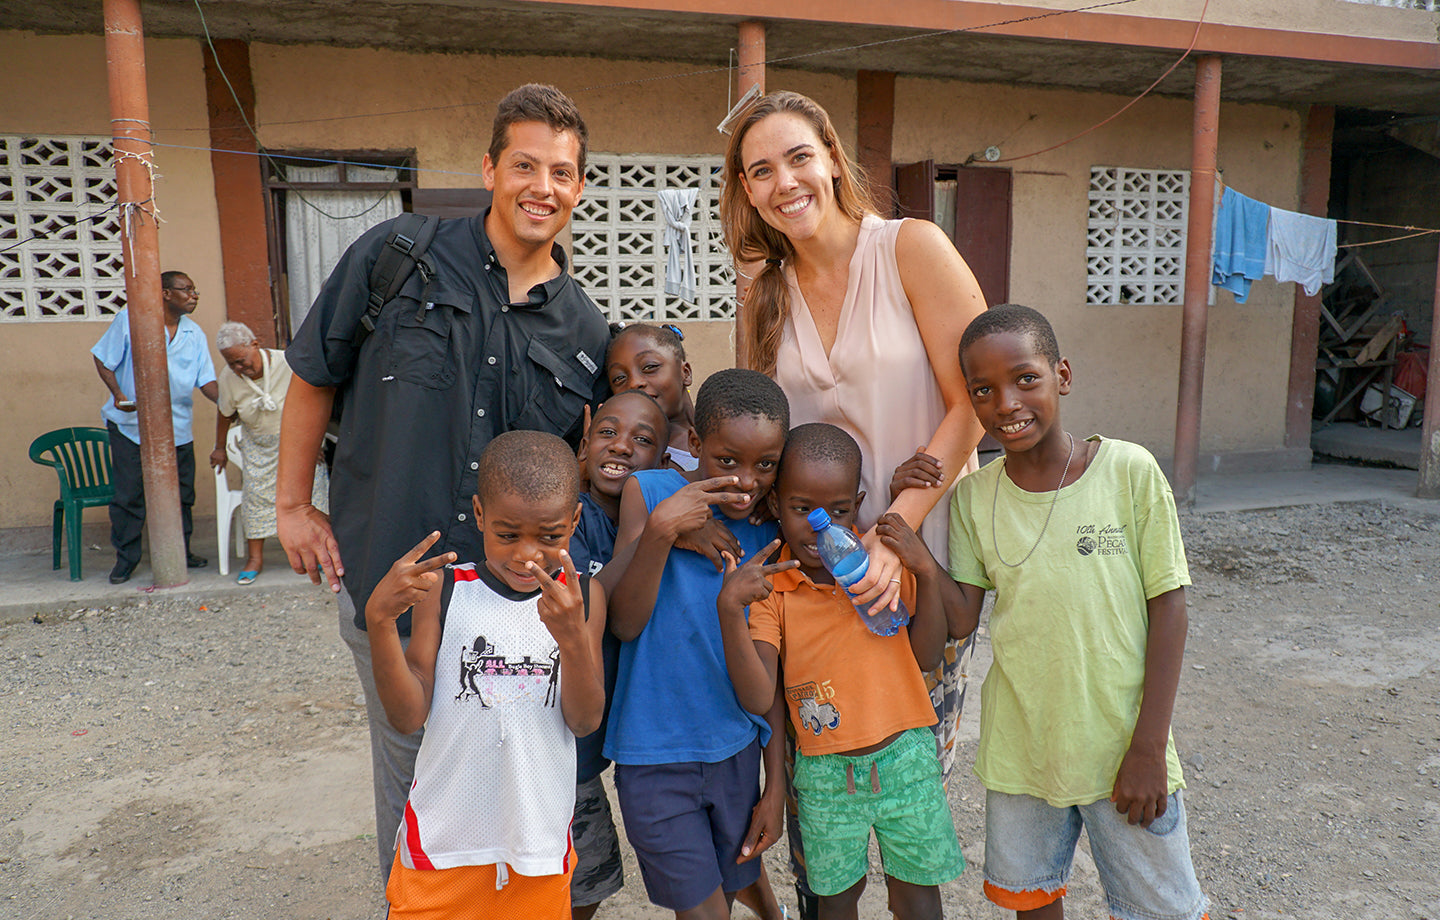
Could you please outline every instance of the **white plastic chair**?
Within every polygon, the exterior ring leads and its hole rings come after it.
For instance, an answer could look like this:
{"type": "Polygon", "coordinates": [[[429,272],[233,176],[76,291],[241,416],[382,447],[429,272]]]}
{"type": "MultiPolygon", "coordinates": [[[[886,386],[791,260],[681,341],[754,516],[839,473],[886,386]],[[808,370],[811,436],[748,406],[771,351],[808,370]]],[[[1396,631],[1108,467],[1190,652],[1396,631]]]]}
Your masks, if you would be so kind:
{"type": "MultiPolygon", "coordinates": [[[[219,558],[219,570],[221,575],[229,575],[229,550],[233,539],[234,554],[236,558],[244,558],[247,550],[242,517],[237,515],[242,503],[244,489],[230,489],[225,470],[215,470],[216,501],[216,521],[219,558]]],[[[243,462],[240,448],[241,426],[236,422],[229,429],[226,440],[226,451],[229,465],[240,472],[243,480],[243,462]]]]}

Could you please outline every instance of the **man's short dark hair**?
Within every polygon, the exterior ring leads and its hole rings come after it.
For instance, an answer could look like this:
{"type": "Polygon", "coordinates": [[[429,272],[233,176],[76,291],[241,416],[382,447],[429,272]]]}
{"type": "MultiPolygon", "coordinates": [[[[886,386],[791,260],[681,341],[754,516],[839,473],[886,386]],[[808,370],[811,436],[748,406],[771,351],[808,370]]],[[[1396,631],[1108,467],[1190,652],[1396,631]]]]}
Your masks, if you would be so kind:
{"type": "Polygon", "coordinates": [[[1061,355],[1053,328],[1044,315],[1029,307],[1012,303],[994,305],[978,316],[968,325],[961,338],[957,357],[964,373],[964,354],[973,343],[988,336],[1003,333],[1030,335],[1037,353],[1046,358],[1052,366],[1059,362],[1061,355]]]}
{"type": "Polygon", "coordinates": [[[165,271],[161,273],[162,289],[165,290],[174,289],[175,279],[183,277],[188,279],[189,277],[185,272],[176,270],[165,271]]]}
{"type": "Polygon", "coordinates": [[[730,368],[713,373],[702,385],[695,401],[695,432],[702,439],[715,432],[722,421],[739,417],[759,417],[775,422],[783,430],[789,429],[789,404],[784,392],[770,377],[757,371],[739,368],[730,368]]]}
{"type": "Polygon", "coordinates": [[[571,506],[578,500],[580,479],[576,457],[564,440],[550,433],[534,431],[513,431],[500,434],[491,441],[480,457],[478,475],[478,496],[483,507],[490,498],[503,494],[513,494],[530,503],[548,502],[554,499],[562,499],[571,506]]]}
{"type": "Polygon", "coordinates": [[[842,429],[832,424],[815,422],[797,426],[789,432],[780,462],[782,474],[788,463],[796,461],[826,464],[842,468],[853,475],[858,492],[862,463],[861,450],[852,436],[842,429]]]}
{"type": "Polygon", "coordinates": [[[579,141],[579,161],[576,165],[583,177],[588,149],[588,130],[573,100],[553,85],[530,83],[511,91],[499,103],[492,130],[492,137],[488,153],[492,163],[497,163],[509,140],[508,133],[510,125],[525,122],[543,122],[556,131],[572,131],[579,141]]]}

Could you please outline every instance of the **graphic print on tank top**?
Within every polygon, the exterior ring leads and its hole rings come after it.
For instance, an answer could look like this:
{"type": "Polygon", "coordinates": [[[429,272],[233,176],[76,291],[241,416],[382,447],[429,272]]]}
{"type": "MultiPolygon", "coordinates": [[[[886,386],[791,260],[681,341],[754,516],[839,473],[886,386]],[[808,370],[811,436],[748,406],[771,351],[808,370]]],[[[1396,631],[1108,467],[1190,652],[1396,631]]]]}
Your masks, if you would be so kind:
{"type": "Polygon", "coordinates": [[[542,661],[529,654],[508,657],[497,652],[496,646],[481,635],[460,651],[459,670],[460,691],[455,696],[456,701],[478,700],[482,708],[488,708],[496,702],[535,701],[542,682],[545,689],[542,705],[553,707],[558,700],[559,658],[558,646],[552,646],[542,661]]]}
{"type": "MultiPolygon", "coordinates": [[[[558,645],[548,631],[519,616],[513,603],[496,596],[488,589],[477,584],[494,581],[469,565],[452,567],[455,585],[446,622],[448,628],[469,626],[474,632],[460,633],[466,638],[457,650],[448,640],[441,644],[454,650],[458,690],[454,697],[455,702],[477,704],[484,710],[501,703],[532,703],[551,708],[557,705],[560,673],[558,645]],[[498,615],[477,617],[465,615],[493,605],[498,615]]],[[[528,615],[536,616],[532,606],[528,615]]]]}

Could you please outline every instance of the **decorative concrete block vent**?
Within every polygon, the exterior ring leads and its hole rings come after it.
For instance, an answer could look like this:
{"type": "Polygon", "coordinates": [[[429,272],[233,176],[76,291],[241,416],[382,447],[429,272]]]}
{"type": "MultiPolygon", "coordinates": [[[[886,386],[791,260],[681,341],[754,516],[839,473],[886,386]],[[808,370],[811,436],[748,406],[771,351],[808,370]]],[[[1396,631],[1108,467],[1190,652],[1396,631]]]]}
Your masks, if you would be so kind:
{"type": "Polygon", "coordinates": [[[1426,11],[1440,11],[1440,0],[1347,0],[1347,2],[1358,3],[1363,3],[1371,5],[1426,11]]]}
{"type": "Polygon", "coordinates": [[[1185,252],[1185,233],[1188,211],[1189,171],[1142,170],[1113,167],[1092,167],[1089,186],[1086,249],[1087,281],[1086,303],[1095,304],[1136,304],[1172,305],[1183,303],[1185,252]]]}
{"type": "Polygon", "coordinates": [[[0,322],[104,319],[114,315],[125,305],[120,219],[116,209],[117,191],[112,149],[108,138],[97,136],[50,136],[0,135],[0,314],[0,322]]]}
{"type": "Polygon", "coordinates": [[[593,153],[588,157],[584,195],[573,213],[574,276],[611,321],[677,322],[734,319],[735,278],[723,240],[718,210],[723,158],[714,156],[638,156],[593,153]],[[698,296],[692,304],[665,293],[666,252],[664,246],[665,220],[656,194],[661,189],[696,188],[698,193],[691,230],[698,296]]]}

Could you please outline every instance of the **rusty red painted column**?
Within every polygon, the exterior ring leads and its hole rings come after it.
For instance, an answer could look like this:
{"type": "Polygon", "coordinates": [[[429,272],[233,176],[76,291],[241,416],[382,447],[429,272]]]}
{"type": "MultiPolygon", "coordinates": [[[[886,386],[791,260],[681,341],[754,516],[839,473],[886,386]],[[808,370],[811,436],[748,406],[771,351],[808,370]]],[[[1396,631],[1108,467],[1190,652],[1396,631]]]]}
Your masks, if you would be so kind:
{"type": "MultiPolygon", "coordinates": [[[[740,23],[738,27],[738,76],[737,97],[741,97],[754,86],[762,95],[765,91],[765,25],[762,21],[748,20],[740,23]]],[[[734,335],[734,339],[737,344],[737,365],[748,366],[748,357],[743,351],[743,323],[742,311],[737,308],[734,335]]],[[[736,264],[736,303],[742,303],[750,282],[743,274],[744,269],[736,264]]]]}
{"type": "MultiPolygon", "coordinates": [[[[1285,447],[1308,449],[1310,445],[1319,333],[1321,294],[1307,295],[1297,284],[1294,296],[1290,369],[1287,398],[1285,447]]],[[[1316,105],[1310,108],[1304,135],[1299,212],[1325,218],[1328,210],[1335,107],[1316,105]]]]}
{"type": "Polygon", "coordinates": [[[143,24],[138,0],[103,0],[108,82],[118,186],[118,200],[124,233],[122,251],[135,376],[147,526],[154,583],[159,587],[177,586],[188,581],[178,487],[158,249],[158,229],[153,210],[152,147],[147,93],[143,24]]]}
{"type": "Polygon", "coordinates": [[[896,76],[894,72],[859,70],[857,74],[857,158],[880,204],[884,216],[892,216],[896,199],[892,158],[896,76]]]}
{"type": "Polygon", "coordinates": [[[1431,321],[1431,344],[1423,418],[1419,481],[1417,491],[1419,498],[1434,499],[1440,498],[1440,246],[1437,246],[1437,269],[1431,321]]]}
{"type": "Polygon", "coordinates": [[[760,93],[764,94],[766,73],[765,66],[765,25],[762,21],[748,20],[740,23],[738,27],[738,80],[737,95],[742,96],[753,86],[757,86],[760,93]]]}
{"type": "Polygon", "coordinates": [[[1194,504],[1199,456],[1199,442],[1209,296],[1220,98],[1221,60],[1216,54],[1197,57],[1193,123],[1192,153],[1186,245],[1185,280],[1174,457],[1173,488],[1177,504],[1183,507],[1194,504]]]}
{"type": "Polygon", "coordinates": [[[281,343],[272,297],[263,177],[256,140],[246,125],[254,123],[255,98],[247,42],[222,38],[214,43],[214,55],[208,46],[202,46],[208,107],[210,115],[211,162],[219,224],[227,319],[246,323],[264,347],[274,347],[281,343]]]}

